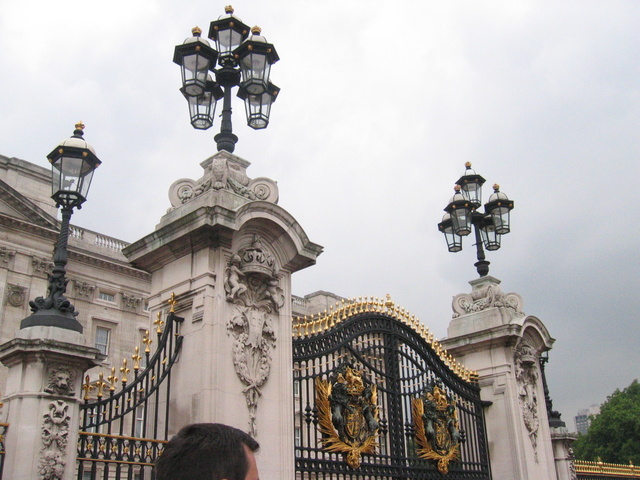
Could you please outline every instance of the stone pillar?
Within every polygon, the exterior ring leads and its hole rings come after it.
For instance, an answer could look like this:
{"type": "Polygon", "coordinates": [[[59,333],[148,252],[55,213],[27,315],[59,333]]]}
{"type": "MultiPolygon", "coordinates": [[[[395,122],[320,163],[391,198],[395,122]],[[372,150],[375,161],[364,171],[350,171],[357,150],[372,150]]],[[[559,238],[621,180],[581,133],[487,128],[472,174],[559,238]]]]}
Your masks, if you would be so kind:
{"type": "Polygon", "coordinates": [[[278,190],[275,182],[265,178],[249,179],[245,172],[250,163],[223,150],[201,163],[206,173],[197,181],[183,179],[174,183],[168,192],[173,207],[162,219],[155,232],[127,247],[124,252],[133,264],[152,273],[150,308],[157,311],[174,292],[176,296],[176,313],[185,319],[181,327],[184,338],[180,359],[173,369],[170,405],[170,434],[174,434],[184,425],[195,422],[217,422],[232,425],[253,435],[262,445],[257,459],[262,480],[275,480],[294,477],[294,452],[291,308],[291,274],[314,263],[322,248],[311,242],[294,218],[277,205],[278,190]]]}
{"type": "Polygon", "coordinates": [[[525,315],[522,311],[522,298],[514,293],[504,294],[499,287],[500,281],[494,277],[486,276],[470,282],[472,289],[471,294],[459,294],[453,298],[453,318],[448,328],[448,336],[441,343],[455,358],[467,367],[478,372],[482,399],[491,403],[485,410],[492,474],[494,478],[520,480],[557,478],[540,367],[540,354],[551,349],[554,341],[541,321],[535,317],[525,315]]]}
{"type": "Polygon", "coordinates": [[[551,426],[551,437],[554,455],[557,477],[558,480],[577,480],[577,475],[575,467],[575,458],[572,447],[573,442],[577,439],[577,435],[568,432],[565,426],[551,426]]]}
{"type": "Polygon", "coordinates": [[[73,480],[76,474],[76,457],[79,425],[82,377],[85,371],[96,364],[101,356],[97,349],[84,346],[79,332],[52,327],[34,326],[17,331],[14,339],[0,346],[0,361],[9,368],[3,412],[9,425],[5,439],[6,453],[3,473],[5,478],[16,480],[50,479],[73,480]]]}

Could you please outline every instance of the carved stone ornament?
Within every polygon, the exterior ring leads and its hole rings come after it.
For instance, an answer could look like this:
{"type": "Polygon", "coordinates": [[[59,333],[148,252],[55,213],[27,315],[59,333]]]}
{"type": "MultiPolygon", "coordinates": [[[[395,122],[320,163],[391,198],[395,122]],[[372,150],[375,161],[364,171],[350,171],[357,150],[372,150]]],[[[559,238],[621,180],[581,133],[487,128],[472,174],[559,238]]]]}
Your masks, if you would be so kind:
{"type": "Polygon", "coordinates": [[[66,396],[71,396],[75,395],[73,387],[75,380],[75,374],[68,366],[57,364],[59,365],[52,365],[48,368],[47,385],[44,391],[52,394],[66,396]]]}
{"type": "Polygon", "coordinates": [[[91,299],[96,288],[96,285],[91,284],[87,282],[85,282],[74,280],[74,285],[76,292],[76,297],[87,299],[91,299]]]}
{"type": "Polygon", "coordinates": [[[379,428],[377,398],[377,386],[367,381],[364,377],[362,372],[355,369],[351,364],[345,363],[339,367],[334,376],[329,380],[317,379],[316,384],[316,407],[318,411],[319,430],[322,434],[323,449],[329,452],[338,452],[344,454],[347,464],[353,469],[359,469],[362,454],[374,454],[377,446],[377,433],[379,428]]]}
{"type": "Polygon", "coordinates": [[[515,293],[504,294],[497,284],[490,284],[487,286],[474,291],[470,294],[466,293],[458,294],[453,298],[452,307],[454,312],[452,317],[456,318],[462,315],[478,312],[493,307],[503,307],[509,309],[515,314],[522,315],[522,308],[523,304],[521,296],[515,293]]]}
{"type": "Polygon", "coordinates": [[[52,270],[53,264],[50,259],[39,258],[34,256],[32,258],[33,274],[44,277],[52,270]]]}
{"type": "Polygon", "coordinates": [[[259,236],[255,235],[251,244],[239,250],[230,260],[225,272],[224,283],[227,301],[236,305],[235,310],[227,324],[228,332],[234,337],[233,352],[234,367],[238,378],[245,384],[244,392],[249,412],[249,432],[253,437],[257,436],[256,417],[258,398],[262,395],[261,388],[268,379],[272,362],[271,352],[277,342],[273,324],[275,315],[284,304],[283,290],[279,286],[279,279],[275,259],[265,247],[259,236]]]}
{"type": "Polygon", "coordinates": [[[25,305],[27,288],[17,285],[7,284],[5,299],[5,305],[7,304],[13,307],[22,307],[25,305]]]}
{"type": "Polygon", "coordinates": [[[42,445],[40,453],[39,474],[41,480],[62,480],[64,473],[66,461],[64,459],[66,454],[67,442],[69,431],[69,425],[71,418],[68,414],[69,405],[61,400],[55,400],[49,404],[49,410],[44,416],[41,438],[42,438],[42,445]]]}
{"type": "Polygon", "coordinates": [[[122,293],[123,308],[130,311],[137,311],[142,302],[142,298],[131,295],[133,294],[122,293]]]}
{"type": "Polygon", "coordinates": [[[3,263],[8,263],[10,259],[14,258],[16,254],[16,251],[7,249],[7,248],[3,246],[1,247],[0,248],[0,261],[3,263]]]}
{"type": "Polygon", "coordinates": [[[535,349],[530,345],[523,341],[517,346],[514,357],[515,373],[517,383],[519,404],[521,408],[523,420],[529,435],[534,452],[536,463],[538,461],[537,446],[537,439],[540,423],[539,419],[537,387],[539,375],[538,366],[539,362],[535,349]]]}
{"type": "Polygon", "coordinates": [[[440,474],[447,474],[449,470],[449,463],[460,458],[460,444],[463,438],[459,425],[455,403],[440,386],[434,385],[431,390],[426,392],[423,397],[412,399],[412,412],[415,429],[416,441],[418,448],[416,452],[419,457],[435,463],[440,474]]]}
{"type": "Polygon", "coordinates": [[[189,179],[182,179],[174,182],[169,191],[169,196],[173,209],[198,197],[211,190],[216,191],[226,190],[251,200],[259,200],[277,203],[278,197],[278,186],[273,180],[262,177],[251,180],[246,173],[246,168],[249,163],[233,155],[224,152],[220,152],[201,164],[205,170],[204,176],[197,181],[189,179]]]}

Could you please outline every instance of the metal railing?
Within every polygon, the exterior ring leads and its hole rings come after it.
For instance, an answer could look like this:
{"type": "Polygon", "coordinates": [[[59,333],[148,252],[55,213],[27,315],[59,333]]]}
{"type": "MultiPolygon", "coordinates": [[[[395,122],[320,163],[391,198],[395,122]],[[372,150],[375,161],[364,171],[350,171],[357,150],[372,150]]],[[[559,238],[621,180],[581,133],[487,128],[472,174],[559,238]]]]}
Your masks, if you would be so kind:
{"type": "Polygon", "coordinates": [[[623,480],[636,479],[640,479],[640,466],[620,464],[606,463],[599,461],[595,462],[591,461],[575,460],[575,465],[577,476],[579,480],[612,480],[619,479],[623,480]]]}

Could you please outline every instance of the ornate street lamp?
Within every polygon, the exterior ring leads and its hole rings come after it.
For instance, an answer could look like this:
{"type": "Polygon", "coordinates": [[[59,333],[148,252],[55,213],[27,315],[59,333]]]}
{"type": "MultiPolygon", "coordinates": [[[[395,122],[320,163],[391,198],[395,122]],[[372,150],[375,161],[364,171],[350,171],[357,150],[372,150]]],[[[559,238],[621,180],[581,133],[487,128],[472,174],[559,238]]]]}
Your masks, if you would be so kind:
{"type": "Polygon", "coordinates": [[[462,237],[470,234],[473,228],[475,235],[477,260],[475,264],[478,274],[482,277],[488,275],[490,262],[486,260],[484,249],[491,251],[499,249],[501,245],[501,236],[510,232],[510,212],[514,206],[514,202],[501,192],[497,184],[493,185],[494,191],[485,205],[485,214],[476,210],[481,206],[481,188],[486,180],[471,168],[471,164],[467,161],[465,174],[458,181],[454,188],[455,193],[444,210],[447,212],[438,226],[439,230],[444,233],[449,252],[457,252],[462,250],[462,237]]]}
{"type": "Polygon", "coordinates": [[[39,297],[29,303],[33,314],[21,321],[20,329],[35,326],[52,326],[75,331],[82,333],[83,328],[76,318],[78,314],[75,308],[65,296],[67,282],[65,269],[68,256],[67,247],[70,220],[74,207],[79,209],[86,200],[94,171],[101,163],[92,147],[83,138],[84,124],[77,123],[72,137],[61,142],[47,157],[52,166],[52,197],[56,202],[56,206],[61,208],[62,219],[60,231],[53,259],[54,267],[49,277],[48,297],[39,297]]]}
{"type": "Polygon", "coordinates": [[[219,99],[223,100],[220,132],[214,137],[218,151],[225,150],[233,153],[238,139],[232,130],[231,92],[233,87],[239,86],[238,97],[244,100],[248,125],[255,129],[267,128],[272,104],[275,100],[280,89],[270,82],[270,68],[279,58],[274,46],[265,40],[259,27],[251,28],[233,15],[234,9],[229,5],[225,9],[226,14],[210,24],[209,38],[215,42],[216,48],[211,47],[207,40],[200,38],[201,30],[197,27],[192,30],[193,35],[175,48],[173,61],[181,66],[183,84],[181,91],[188,101],[192,126],[198,129],[207,129],[212,126],[215,105],[219,99]],[[208,79],[209,71],[214,73],[215,81],[208,79]]]}

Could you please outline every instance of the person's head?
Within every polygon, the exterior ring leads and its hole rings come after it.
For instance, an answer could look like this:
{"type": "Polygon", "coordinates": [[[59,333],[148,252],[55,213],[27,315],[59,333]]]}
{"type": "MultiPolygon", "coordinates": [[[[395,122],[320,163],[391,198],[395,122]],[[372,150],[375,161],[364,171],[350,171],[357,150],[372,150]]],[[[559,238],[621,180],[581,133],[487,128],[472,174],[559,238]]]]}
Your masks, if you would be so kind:
{"type": "Polygon", "coordinates": [[[185,426],[165,446],[161,455],[155,465],[155,480],[259,480],[257,468],[253,453],[259,449],[259,444],[248,434],[238,429],[223,424],[202,423],[185,426]]]}

